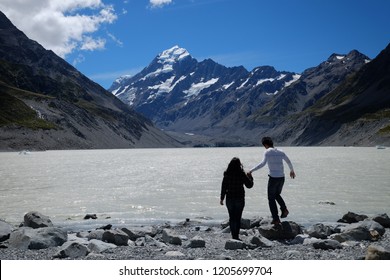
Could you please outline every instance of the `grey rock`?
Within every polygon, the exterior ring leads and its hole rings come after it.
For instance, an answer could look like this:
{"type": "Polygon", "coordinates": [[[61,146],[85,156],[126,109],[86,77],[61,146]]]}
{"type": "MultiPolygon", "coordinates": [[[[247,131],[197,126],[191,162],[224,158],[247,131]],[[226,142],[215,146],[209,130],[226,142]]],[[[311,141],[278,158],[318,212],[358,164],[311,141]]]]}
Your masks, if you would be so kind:
{"type": "Polygon", "coordinates": [[[154,237],[157,233],[157,231],[155,228],[151,227],[134,227],[132,228],[122,228],[122,232],[123,231],[128,235],[130,240],[134,241],[141,237],[145,237],[147,235],[154,237]]]}
{"type": "Polygon", "coordinates": [[[366,220],[357,223],[351,224],[347,226],[342,229],[341,233],[331,235],[330,238],[336,240],[340,242],[351,241],[357,241],[366,240],[375,241],[379,239],[385,232],[385,228],[378,223],[374,221],[370,220],[366,220]]]}
{"type": "Polygon", "coordinates": [[[53,225],[49,217],[42,214],[36,211],[32,211],[27,213],[24,215],[24,224],[26,227],[37,228],[48,227],[52,227],[53,225]]]}
{"type": "Polygon", "coordinates": [[[244,249],[246,248],[246,244],[243,241],[234,239],[230,239],[226,241],[225,245],[225,249],[228,250],[233,250],[244,249]]]}
{"type": "Polygon", "coordinates": [[[89,249],[84,245],[76,241],[68,241],[63,244],[60,249],[53,257],[54,258],[68,258],[73,259],[82,258],[88,255],[89,253],[89,249]]]}
{"type": "Polygon", "coordinates": [[[13,226],[2,220],[0,220],[0,242],[2,242],[6,240],[10,237],[10,235],[14,228],[13,227],[13,226]]]}
{"type": "Polygon", "coordinates": [[[105,231],[101,229],[96,229],[98,230],[94,230],[89,233],[87,237],[89,241],[90,240],[95,239],[99,240],[103,240],[103,235],[105,231]]]}
{"type": "Polygon", "coordinates": [[[361,215],[351,212],[349,212],[343,216],[338,222],[351,223],[356,223],[364,220],[369,217],[365,215],[361,215]]]}
{"type": "Polygon", "coordinates": [[[87,246],[90,251],[96,253],[101,253],[107,251],[105,250],[113,249],[117,247],[117,245],[111,243],[107,243],[100,240],[94,239],[92,239],[87,246]]]}
{"type": "Polygon", "coordinates": [[[390,250],[384,248],[384,247],[377,245],[370,245],[367,250],[367,253],[365,257],[366,260],[390,260],[390,250]]]}
{"type": "Polygon", "coordinates": [[[34,228],[23,227],[11,233],[9,241],[10,247],[22,249],[42,249],[52,247],[60,246],[67,241],[67,232],[60,228],[52,227],[33,229],[34,228]]]}
{"type": "Polygon", "coordinates": [[[196,231],[205,232],[209,232],[213,230],[208,226],[195,226],[194,229],[196,231]]]}
{"type": "Polygon", "coordinates": [[[162,236],[165,243],[167,243],[175,245],[182,245],[182,239],[173,231],[169,229],[164,229],[163,232],[162,236]]]}
{"type": "Polygon", "coordinates": [[[119,229],[110,229],[112,230],[108,230],[103,233],[102,240],[119,246],[126,246],[128,245],[129,237],[126,233],[119,229]]]}
{"type": "Polygon", "coordinates": [[[328,237],[329,236],[334,233],[334,232],[330,226],[327,226],[323,224],[319,223],[320,224],[315,224],[309,227],[307,231],[307,232],[309,236],[321,239],[327,239],[328,237]]]}
{"type": "Polygon", "coordinates": [[[204,239],[199,236],[196,236],[190,239],[188,244],[187,245],[188,248],[201,248],[206,246],[206,243],[204,239]]]}
{"type": "Polygon", "coordinates": [[[390,228],[390,219],[386,213],[384,214],[378,215],[373,217],[372,220],[373,220],[378,223],[382,225],[382,226],[386,228],[390,228]]]}
{"type": "Polygon", "coordinates": [[[241,221],[241,229],[250,229],[251,227],[251,221],[250,219],[242,218],[241,221]]]}
{"type": "Polygon", "coordinates": [[[264,224],[259,227],[259,231],[261,235],[270,240],[279,240],[294,239],[297,235],[302,233],[302,230],[300,226],[294,222],[290,222],[286,221],[281,223],[281,227],[275,228],[273,225],[269,224],[264,224]]]}
{"type": "Polygon", "coordinates": [[[303,241],[303,245],[312,245],[314,243],[322,241],[320,240],[322,239],[314,238],[305,238],[303,241]]]}
{"type": "Polygon", "coordinates": [[[84,218],[85,219],[97,219],[97,215],[95,214],[86,214],[84,218]]]}
{"type": "Polygon", "coordinates": [[[76,235],[77,237],[82,238],[88,239],[88,237],[90,234],[90,232],[86,231],[79,231],[81,232],[77,232],[76,235]]]}
{"type": "Polygon", "coordinates": [[[311,237],[307,234],[298,234],[293,240],[292,239],[290,243],[291,245],[300,244],[304,244],[304,241],[309,238],[311,237]]]}
{"type": "Polygon", "coordinates": [[[312,244],[315,249],[321,249],[328,250],[341,249],[342,247],[342,246],[339,241],[328,239],[324,240],[321,240],[317,241],[312,244]]]}
{"type": "Polygon", "coordinates": [[[255,235],[250,238],[250,243],[256,245],[258,247],[270,247],[274,246],[274,243],[268,239],[262,236],[255,235]]]}
{"type": "Polygon", "coordinates": [[[259,227],[261,222],[263,218],[261,217],[254,217],[256,218],[252,218],[250,221],[250,227],[252,228],[259,227]]]}

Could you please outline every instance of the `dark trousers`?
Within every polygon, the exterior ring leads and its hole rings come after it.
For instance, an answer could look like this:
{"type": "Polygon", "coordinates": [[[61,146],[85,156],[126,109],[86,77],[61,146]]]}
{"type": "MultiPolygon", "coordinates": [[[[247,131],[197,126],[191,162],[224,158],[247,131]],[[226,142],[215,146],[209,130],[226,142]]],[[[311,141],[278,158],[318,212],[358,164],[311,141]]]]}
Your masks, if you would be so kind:
{"type": "Polygon", "coordinates": [[[232,236],[233,239],[237,239],[239,238],[239,234],[241,223],[241,219],[243,211],[245,204],[245,199],[243,198],[238,198],[240,199],[235,198],[231,198],[227,197],[226,200],[226,206],[228,210],[229,216],[229,223],[232,236]]]}
{"type": "Polygon", "coordinates": [[[277,206],[276,201],[280,206],[280,208],[282,211],[286,209],[286,205],[282,197],[281,198],[281,194],[285,180],[285,178],[283,177],[277,178],[269,177],[268,186],[268,198],[269,206],[273,220],[278,221],[279,219],[277,206]]]}

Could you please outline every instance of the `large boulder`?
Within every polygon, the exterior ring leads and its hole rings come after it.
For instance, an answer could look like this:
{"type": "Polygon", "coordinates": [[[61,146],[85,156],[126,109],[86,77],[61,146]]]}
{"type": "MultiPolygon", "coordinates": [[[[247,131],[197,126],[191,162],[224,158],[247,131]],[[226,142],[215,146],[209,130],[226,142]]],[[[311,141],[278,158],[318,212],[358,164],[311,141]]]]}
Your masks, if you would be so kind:
{"type": "Polygon", "coordinates": [[[307,229],[307,234],[311,237],[322,239],[327,239],[328,237],[329,236],[334,233],[334,232],[330,226],[325,225],[321,223],[317,224],[315,224],[311,226],[307,229]]]}
{"type": "Polygon", "coordinates": [[[49,217],[42,214],[36,211],[33,211],[26,213],[24,217],[24,225],[27,227],[36,228],[49,227],[53,227],[53,225],[49,217]]]}
{"type": "Polygon", "coordinates": [[[384,247],[376,245],[370,245],[368,248],[367,253],[365,257],[366,260],[390,260],[390,250],[384,248],[384,247]]]}
{"type": "Polygon", "coordinates": [[[247,246],[243,241],[234,239],[230,239],[226,241],[225,245],[225,249],[228,250],[234,250],[245,249],[247,246]]]}
{"type": "Polygon", "coordinates": [[[318,240],[312,243],[313,247],[316,249],[332,250],[337,249],[341,249],[342,247],[342,245],[336,240],[327,239],[325,240],[318,240]]]}
{"type": "Polygon", "coordinates": [[[53,257],[56,258],[68,258],[73,259],[82,258],[88,255],[90,251],[89,250],[86,246],[76,241],[68,241],[63,244],[59,250],[53,257]]]}
{"type": "Polygon", "coordinates": [[[126,233],[119,229],[110,229],[112,230],[108,230],[103,233],[102,240],[116,245],[119,246],[126,246],[128,245],[129,237],[126,233]]]}
{"type": "Polygon", "coordinates": [[[157,233],[157,229],[153,227],[134,227],[130,228],[122,228],[122,232],[123,231],[128,235],[130,240],[134,241],[141,237],[145,237],[147,235],[154,237],[157,233]]]}
{"type": "Polygon", "coordinates": [[[169,229],[164,229],[163,232],[162,236],[165,243],[167,243],[175,245],[182,245],[182,240],[180,236],[179,236],[173,231],[169,229]]]}
{"type": "Polygon", "coordinates": [[[10,237],[10,235],[13,230],[13,226],[2,220],[0,220],[0,242],[2,242],[6,240],[10,237]]]}
{"type": "Polygon", "coordinates": [[[190,239],[188,244],[187,245],[188,248],[202,248],[206,246],[206,243],[204,239],[199,236],[196,236],[190,239]]]}
{"type": "Polygon", "coordinates": [[[294,222],[289,221],[285,221],[283,222],[282,222],[280,227],[274,227],[273,225],[269,224],[264,224],[259,227],[259,231],[261,235],[270,240],[283,240],[294,239],[297,235],[302,233],[302,230],[300,226],[294,222]]]}
{"type": "Polygon", "coordinates": [[[359,241],[364,240],[377,241],[385,232],[385,228],[378,223],[372,220],[367,220],[351,224],[343,228],[340,233],[334,234],[329,237],[340,242],[351,241],[359,241]]]}
{"type": "Polygon", "coordinates": [[[60,246],[67,241],[67,232],[61,228],[53,227],[48,227],[35,229],[27,227],[23,227],[14,231],[10,234],[9,243],[10,247],[21,249],[42,249],[52,247],[60,246]]]}
{"type": "Polygon", "coordinates": [[[100,240],[95,239],[91,239],[93,240],[90,240],[88,246],[87,246],[90,251],[96,253],[101,253],[110,249],[113,249],[117,247],[117,245],[110,243],[104,242],[100,240]]]}
{"type": "Polygon", "coordinates": [[[364,220],[369,217],[368,216],[354,213],[352,213],[354,212],[349,212],[343,216],[338,222],[349,223],[356,223],[364,220]]]}
{"type": "Polygon", "coordinates": [[[274,246],[274,243],[266,238],[260,235],[255,235],[250,238],[250,243],[256,246],[257,247],[270,247],[274,246]]]}
{"type": "Polygon", "coordinates": [[[99,240],[103,240],[103,235],[105,231],[106,230],[100,229],[95,229],[97,230],[93,230],[87,235],[87,239],[90,240],[95,239],[99,240]]]}
{"type": "Polygon", "coordinates": [[[372,220],[373,220],[382,225],[382,226],[386,228],[390,228],[390,219],[387,214],[379,214],[381,215],[377,215],[372,218],[372,220]]]}

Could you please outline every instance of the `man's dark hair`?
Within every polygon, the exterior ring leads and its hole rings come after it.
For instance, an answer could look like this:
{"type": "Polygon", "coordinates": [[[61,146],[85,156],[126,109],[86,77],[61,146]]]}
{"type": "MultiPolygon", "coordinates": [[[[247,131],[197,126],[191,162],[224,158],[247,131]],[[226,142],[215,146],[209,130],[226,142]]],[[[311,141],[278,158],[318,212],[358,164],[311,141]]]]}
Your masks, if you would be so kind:
{"type": "Polygon", "coordinates": [[[263,137],[262,140],[263,147],[264,146],[266,145],[273,148],[273,144],[274,146],[272,139],[269,137],[263,137]]]}

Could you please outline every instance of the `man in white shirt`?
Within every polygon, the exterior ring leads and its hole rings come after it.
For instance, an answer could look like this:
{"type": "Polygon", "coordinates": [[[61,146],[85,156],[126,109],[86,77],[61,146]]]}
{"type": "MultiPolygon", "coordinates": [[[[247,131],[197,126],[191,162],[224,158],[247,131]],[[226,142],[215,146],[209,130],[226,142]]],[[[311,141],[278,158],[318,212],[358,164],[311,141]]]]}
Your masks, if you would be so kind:
{"type": "Polygon", "coordinates": [[[295,178],[295,174],[292,163],[286,154],[282,151],[275,148],[274,147],[272,139],[269,137],[265,137],[262,139],[262,143],[266,150],[264,153],[264,157],[262,161],[248,172],[250,174],[255,171],[262,168],[267,164],[269,169],[268,194],[268,198],[269,206],[273,219],[272,224],[279,226],[281,222],[278,215],[278,211],[276,201],[279,205],[281,210],[281,218],[285,218],[289,213],[285,203],[281,195],[285,179],[283,161],[284,160],[287,164],[290,170],[290,176],[293,180],[295,178]]]}

